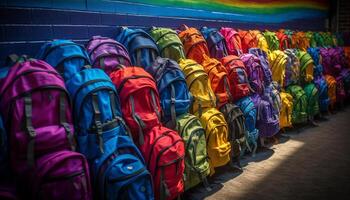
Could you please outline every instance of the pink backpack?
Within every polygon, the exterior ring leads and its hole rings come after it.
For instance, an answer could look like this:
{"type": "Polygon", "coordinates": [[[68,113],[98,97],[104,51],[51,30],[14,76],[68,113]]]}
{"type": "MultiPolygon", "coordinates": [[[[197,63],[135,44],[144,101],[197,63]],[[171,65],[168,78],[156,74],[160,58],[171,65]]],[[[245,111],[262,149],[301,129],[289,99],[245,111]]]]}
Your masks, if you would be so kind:
{"type": "Polygon", "coordinates": [[[226,27],[222,27],[220,30],[220,32],[225,39],[228,53],[230,55],[236,55],[238,56],[242,54],[242,50],[241,39],[238,32],[235,30],[231,28],[226,27]]]}

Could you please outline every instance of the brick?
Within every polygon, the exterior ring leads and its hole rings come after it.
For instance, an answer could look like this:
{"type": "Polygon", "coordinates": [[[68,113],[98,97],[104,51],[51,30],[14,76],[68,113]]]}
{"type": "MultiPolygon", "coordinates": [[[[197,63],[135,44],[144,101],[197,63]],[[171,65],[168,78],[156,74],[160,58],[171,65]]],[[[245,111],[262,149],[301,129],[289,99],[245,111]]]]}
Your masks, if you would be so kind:
{"type": "Polygon", "coordinates": [[[101,22],[101,18],[99,13],[85,12],[72,12],[69,14],[70,18],[70,24],[83,25],[99,25],[101,22]]]}

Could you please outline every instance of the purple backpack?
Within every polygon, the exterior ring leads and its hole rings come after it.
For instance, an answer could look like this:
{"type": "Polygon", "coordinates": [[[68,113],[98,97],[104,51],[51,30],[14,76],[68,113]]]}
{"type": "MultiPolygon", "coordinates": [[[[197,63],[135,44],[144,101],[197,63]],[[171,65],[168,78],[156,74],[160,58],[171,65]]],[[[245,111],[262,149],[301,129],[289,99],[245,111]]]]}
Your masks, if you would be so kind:
{"type": "Polygon", "coordinates": [[[90,182],[89,169],[87,161],[83,155],[76,152],[63,150],[44,155],[37,159],[35,165],[30,172],[19,178],[20,188],[21,193],[30,194],[32,199],[47,200],[45,199],[56,200],[68,199],[71,200],[92,200],[92,191],[90,182]]]}
{"type": "Polygon", "coordinates": [[[226,41],[222,34],[220,33],[218,29],[214,28],[202,27],[201,30],[200,30],[204,37],[208,45],[209,53],[210,51],[210,56],[213,58],[220,59],[228,55],[226,41]]]}
{"type": "Polygon", "coordinates": [[[340,51],[335,48],[323,48],[321,49],[320,50],[320,54],[322,58],[322,64],[324,68],[324,74],[328,74],[333,76],[336,77],[340,74],[342,67],[341,51],[340,51]]]}
{"type": "Polygon", "coordinates": [[[279,120],[278,113],[276,113],[271,103],[267,97],[265,96],[260,97],[258,94],[253,94],[251,97],[254,104],[257,110],[257,116],[256,127],[259,131],[259,135],[262,137],[270,137],[278,133],[279,129],[279,120]]]}
{"type": "Polygon", "coordinates": [[[22,59],[9,69],[7,77],[1,82],[3,83],[0,89],[1,111],[6,129],[9,130],[9,138],[11,150],[11,160],[15,172],[21,172],[24,168],[29,166],[24,163],[19,164],[17,161],[27,160],[29,164],[34,164],[34,158],[53,151],[65,150],[70,148],[73,142],[73,129],[69,98],[62,78],[51,66],[43,61],[35,60],[26,60],[22,59]]]}
{"type": "Polygon", "coordinates": [[[249,54],[244,54],[240,57],[244,64],[245,65],[249,81],[252,88],[255,92],[255,93],[262,94],[263,94],[264,88],[264,70],[261,64],[260,60],[257,56],[247,53],[249,54]]]}
{"type": "Polygon", "coordinates": [[[63,78],[48,64],[44,61],[29,59],[21,57],[15,65],[11,67],[6,78],[2,79],[2,84],[0,90],[0,104],[2,115],[8,131],[9,141],[11,166],[16,175],[22,180],[18,183],[24,184],[24,188],[37,185],[36,190],[28,190],[32,193],[34,199],[63,199],[62,194],[69,196],[75,199],[76,195],[80,194],[81,199],[91,199],[91,193],[88,168],[85,158],[80,154],[68,150],[73,149],[73,129],[70,102],[67,91],[66,91],[63,78]],[[52,192],[54,187],[56,192],[52,192]]]}
{"type": "Polygon", "coordinates": [[[100,68],[104,70],[108,74],[109,74],[116,69],[120,67],[120,65],[129,66],[131,65],[130,56],[129,58],[128,52],[124,46],[118,42],[110,38],[98,36],[93,36],[91,40],[88,43],[86,47],[91,60],[92,66],[95,68],[100,68]]]}
{"type": "Polygon", "coordinates": [[[269,63],[266,52],[259,48],[250,48],[249,51],[249,53],[254,55],[258,57],[260,60],[261,65],[263,69],[264,79],[264,85],[267,86],[271,84],[272,82],[272,73],[270,68],[269,63]]]}

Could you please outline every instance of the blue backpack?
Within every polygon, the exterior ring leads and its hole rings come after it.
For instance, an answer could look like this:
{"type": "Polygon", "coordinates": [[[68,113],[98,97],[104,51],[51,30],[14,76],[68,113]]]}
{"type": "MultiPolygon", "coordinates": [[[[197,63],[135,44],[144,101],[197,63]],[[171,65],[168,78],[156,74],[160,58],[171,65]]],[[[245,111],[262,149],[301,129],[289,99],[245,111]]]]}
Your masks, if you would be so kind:
{"type": "Polygon", "coordinates": [[[214,28],[202,27],[201,30],[200,30],[204,37],[208,45],[209,52],[211,57],[213,58],[220,59],[228,55],[227,47],[225,39],[219,31],[218,29],[214,28]]]}
{"type": "Polygon", "coordinates": [[[257,128],[256,130],[257,110],[251,98],[252,97],[244,97],[235,102],[235,103],[238,107],[239,106],[244,115],[245,119],[245,126],[247,131],[246,136],[247,146],[248,148],[253,154],[254,155],[257,148],[257,141],[259,136],[259,132],[257,128]],[[253,146],[253,149],[249,148],[253,146]]]}
{"type": "Polygon", "coordinates": [[[122,44],[126,47],[129,53],[130,58],[133,65],[141,67],[146,68],[151,66],[153,62],[159,54],[159,52],[156,43],[148,33],[141,29],[132,29],[125,27],[119,27],[117,35],[116,40],[122,44]]]}
{"type": "Polygon", "coordinates": [[[258,57],[260,60],[261,65],[263,69],[264,81],[264,86],[269,86],[272,82],[272,73],[271,69],[269,65],[269,63],[266,52],[259,48],[250,48],[249,51],[249,53],[254,55],[258,57]]]}
{"type": "Polygon", "coordinates": [[[86,156],[91,166],[93,177],[93,181],[98,199],[153,199],[153,191],[151,177],[147,170],[143,159],[139,151],[132,141],[128,134],[128,129],[121,117],[121,112],[119,98],[114,85],[106,73],[102,69],[95,68],[93,69],[85,69],[75,74],[71,79],[66,82],[67,88],[72,98],[75,123],[76,135],[78,146],[78,150],[86,156]]]}
{"type": "Polygon", "coordinates": [[[176,127],[176,117],[182,114],[188,113],[189,108],[191,104],[191,95],[188,88],[185,77],[177,62],[173,60],[166,58],[157,57],[151,68],[150,67],[148,72],[153,76],[156,82],[160,97],[160,102],[162,109],[163,118],[163,122],[167,122],[171,120],[174,127],[171,128],[176,127]]]}
{"type": "Polygon", "coordinates": [[[66,81],[75,74],[83,69],[85,66],[90,65],[90,60],[88,55],[84,47],[69,40],[54,40],[43,45],[40,50],[36,57],[38,59],[44,60],[52,66],[61,74],[65,81],[66,81]]]}

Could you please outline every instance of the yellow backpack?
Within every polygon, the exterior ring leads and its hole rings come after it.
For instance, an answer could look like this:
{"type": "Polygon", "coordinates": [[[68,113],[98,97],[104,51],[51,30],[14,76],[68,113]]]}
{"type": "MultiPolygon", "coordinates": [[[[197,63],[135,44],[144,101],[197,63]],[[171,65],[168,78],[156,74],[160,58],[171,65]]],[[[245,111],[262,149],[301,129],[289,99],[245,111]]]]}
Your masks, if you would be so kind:
{"type": "MultiPolygon", "coordinates": [[[[203,110],[203,112],[200,118],[200,121],[205,130],[207,145],[207,151],[209,159],[209,162],[211,170],[211,175],[215,173],[214,168],[221,166],[226,165],[230,160],[231,145],[228,139],[228,126],[226,122],[223,114],[215,108],[208,108],[203,110]]],[[[198,116],[198,112],[194,114],[198,116]]]]}
{"type": "Polygon", "coordinates": [[[207,74],[202,66],[195,61],[190,59],[180,59],[179,62],[180,67],[185,75],[186,81],[190,91],[193,97],[193,103],[189,111],[193,114],[198,112],[198,117],[201,117],[202,111],[205,108],[211,108],[216,107],[216,98],[214,93],[211,87],[211,84],[207,74]]]}
{"type": "Polygon", "coordinates": [[[257,47],[261,49],[267,53],[268,53],[269,49],[268,43],[267,43],[266,39],[259,30],[252,30],[251,32],[254,36],[257,42],[257,47]]]}
{"type": "Polygon", "coordinates": [[[272,80],[275,81],[282,87],[284,86],[285,72],[288,57],[283,51],[279,50],[277,50],[270,52],[268,55],[269,62],[272,73],[272,80]]]}
{"type": "Polygon", "coordinates": [[[291,127],[292,127],[292,120],[293,102],[293,98],[291,94],[284,92],[282,92],[280,93],[282,105],[280,111],[280,128],[291,127]]]}

